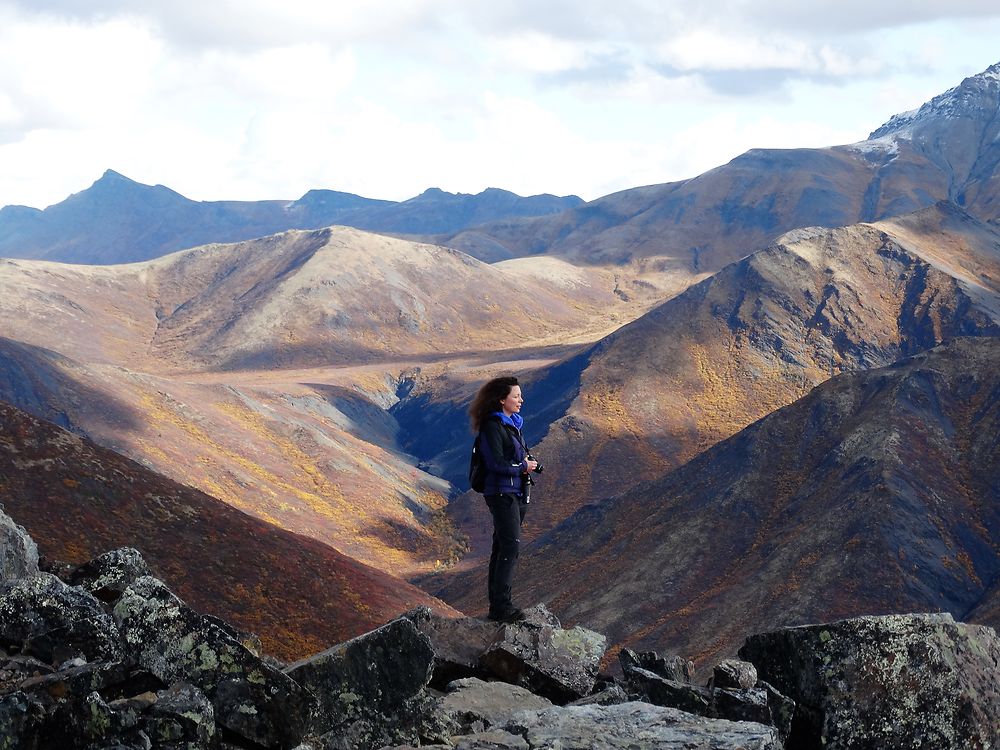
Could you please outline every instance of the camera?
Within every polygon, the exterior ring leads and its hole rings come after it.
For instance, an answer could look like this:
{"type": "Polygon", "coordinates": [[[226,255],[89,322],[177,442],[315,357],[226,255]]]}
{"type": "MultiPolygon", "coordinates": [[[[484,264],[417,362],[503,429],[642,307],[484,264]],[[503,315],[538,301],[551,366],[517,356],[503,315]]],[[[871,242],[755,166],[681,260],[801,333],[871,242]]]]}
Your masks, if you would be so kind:
{"type": "Polygon", "coordinates": [[[541,474],[544,468],[542,464],[533,455],[529,454],[525,457],[530,461],[534,461],[538,464],[534,470],[534,473],[541,474]]]}

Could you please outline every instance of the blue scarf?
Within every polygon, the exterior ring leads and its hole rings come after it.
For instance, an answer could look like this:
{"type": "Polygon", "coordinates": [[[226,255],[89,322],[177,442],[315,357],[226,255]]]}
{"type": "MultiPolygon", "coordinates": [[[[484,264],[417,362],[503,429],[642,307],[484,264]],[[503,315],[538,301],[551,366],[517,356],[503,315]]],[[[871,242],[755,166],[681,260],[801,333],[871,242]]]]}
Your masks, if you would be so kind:
{"type": "Polygon", "coordinates": [[[502,422],[511,426],[518,430],[520,433],[524,421],[520,414],[514,413],[509,416],[502,411],[498,411],[493,414],[499,417],[502,422]]]}

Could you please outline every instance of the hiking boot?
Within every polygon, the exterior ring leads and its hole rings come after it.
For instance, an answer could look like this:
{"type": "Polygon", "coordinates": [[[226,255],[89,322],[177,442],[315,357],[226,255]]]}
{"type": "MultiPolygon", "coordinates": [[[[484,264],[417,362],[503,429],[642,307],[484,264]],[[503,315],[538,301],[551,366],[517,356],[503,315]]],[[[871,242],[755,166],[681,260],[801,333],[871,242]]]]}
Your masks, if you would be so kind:
{"type": "Polygon", "coordinates": [[[509,606],[500,610],[490,610],[487,619],[493,621],[507,623],[512,623],[524,619],[524,614],[522,610],[513,606],[509,606]]]}

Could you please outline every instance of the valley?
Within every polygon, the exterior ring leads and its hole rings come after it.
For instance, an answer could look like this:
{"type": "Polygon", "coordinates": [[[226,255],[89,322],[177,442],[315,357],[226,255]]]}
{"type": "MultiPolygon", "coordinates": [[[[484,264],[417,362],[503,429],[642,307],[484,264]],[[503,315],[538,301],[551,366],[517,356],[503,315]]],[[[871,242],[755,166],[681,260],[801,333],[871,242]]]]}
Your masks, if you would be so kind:
{"type": "MultiPolygon", "coordinates": [[[[400,204],[311,191],[299,204],[201,205],[112,174],[42,216],[5,213],[29,259],[0,259],[0,400],[31,415],[5,414],[2,429],[20,435],[62,428],[45,450],[84,438],[137,463],[134,467],[211,506],[195,527],[123,520],[119,528],[60,535],[58,524],[88,502],[86,492],[73,494],[47,518],[23,504],[24,521],[55,557],[76,563],[113,544],[186,538],[196,548],[225,524],[231,548],[242,533],[281,540],[266,556],[297,591],[310,638],[328,615],[345,638],[396,606],[421,601],[482,615],[490,526],[481,498],[467,491],[468,405],[480,383],[500,372],[516,372],[525,388],[525,436],[546,468],[527,518],[518,592],[528,600],[548,602],[559,616],[607,632],[617,648],[672,649],[705,662],[732,654],[745,630],[862,614],[941,609],[996,625],[1000,564],[996,443],[1000,323],[1000,215],[997,210],[1000,64],[874,131],[866,142],[822,149],[755,150],[691,180],[628,190],[593,201],[516,199],[503,191],[463,198],[432,191],[400,204]],[[315,562],[275,564],[297,541],[370,583],[386,606],[372,610],[362,587],[346,587],[337,612],[320,613],[303,578],[315,575],[315,562]],[[122,257],[117,251],[138,245],[153,215],[171,240],[122,257]],[[115,214],[114,222],[80,222],[79,236],[64,236],[60,217],[115,214]],[[140,260],[124,264],[79,265],[38,259],[72,251],[88,261],[140,260]],[[167,254],[195,215],[200,245],[167,254]],[[312,220],[353,217],[358,226],[303,226],[312,220]],[[273,224],[292,213],[300,227],[273,224]]],[[[0,490],[33,498],[14,458],[0,477],[0,490]]],[[[203,564],[216,590],[239,577],[203,564]]],[[[12,457],[24,448],[6,436],[12,457]]]]}

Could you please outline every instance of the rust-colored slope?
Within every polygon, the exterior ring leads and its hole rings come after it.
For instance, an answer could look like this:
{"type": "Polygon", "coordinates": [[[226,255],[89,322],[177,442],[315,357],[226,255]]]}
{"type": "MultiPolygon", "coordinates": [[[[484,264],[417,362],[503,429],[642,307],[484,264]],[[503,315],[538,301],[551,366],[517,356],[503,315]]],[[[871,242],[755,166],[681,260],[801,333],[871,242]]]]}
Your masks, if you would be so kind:
{"type": "Polygon", "coordinates": [[[275,374],[261,381],[233,379],[196,381],[155,375],[112,366],[83,364],[50,351],[0,338],[0,398],[85,435],[179,482],[196,487],[253,516],[323,542],[363,562],[400,575],[433,568],[438,560],[448,560],[455,543],[441,513],[448,490],[447,483],[421,470],[395,448],[397,425],[372,398],[390,394],[395,385],[354,372],[346,384],[321,372],[275,374]],[[370,396],[357,389],[367,384],[370,396]]]}
{"type": "Polygon", "coordinates": [[[197,610],[212,613],[260,635],[268,652],[287,660],[300,658],[372,628],[413,606],[426,604],[446,613],[451,609],[404,582],[359,563],[314,540],[291,533],[240,512],[196,490],[175,483],[115,453],[0,402],[0,498],[6,513],[27,529],[45,556],[77,564],[119,546],[136,546],[157,574],[197,610]]]}
{"type": "MultiPolygon", "coordinates": [[[[1000,571],[1000,339],[962,338],[886,368],[837,376],[804,397],[720,443],[664,477],[580,511],[522,552],[515,593],[521,602],[547,601],[562,618],[606,632],[616,644],[678,652],[695,657],[702,666],[734,652],[747,634],[776,627],[864,614],[942,610],[997,626],[995,593],[1000,571]]],[[[454,597],[474,610],[476,594],[454,597]]]]}

